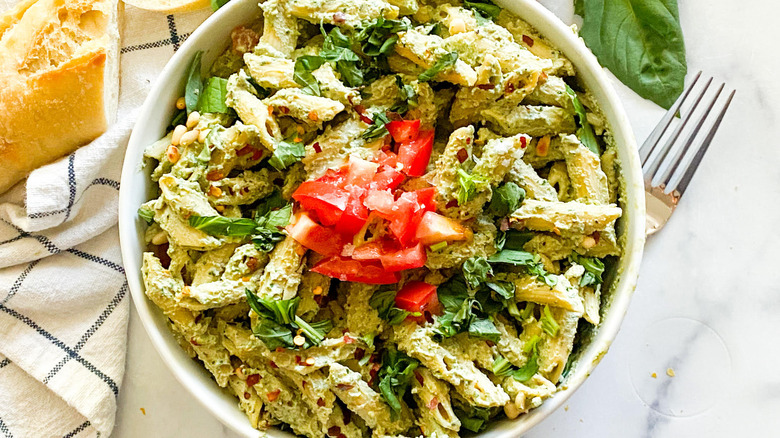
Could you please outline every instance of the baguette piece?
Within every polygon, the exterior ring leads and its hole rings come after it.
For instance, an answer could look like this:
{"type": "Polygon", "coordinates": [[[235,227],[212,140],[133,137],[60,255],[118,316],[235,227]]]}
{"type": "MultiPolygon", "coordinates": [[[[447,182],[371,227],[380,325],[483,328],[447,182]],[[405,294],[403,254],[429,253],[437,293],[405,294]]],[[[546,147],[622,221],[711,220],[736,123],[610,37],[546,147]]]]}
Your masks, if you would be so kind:
{"type": "Polygon", "coordinates": [[[4,192],[36,168],[60,158],[101,135],[115,117],[118,95],[118,0],[22,0],[17,6],[0,18],[0,139],[0,193],[4,192]]]}

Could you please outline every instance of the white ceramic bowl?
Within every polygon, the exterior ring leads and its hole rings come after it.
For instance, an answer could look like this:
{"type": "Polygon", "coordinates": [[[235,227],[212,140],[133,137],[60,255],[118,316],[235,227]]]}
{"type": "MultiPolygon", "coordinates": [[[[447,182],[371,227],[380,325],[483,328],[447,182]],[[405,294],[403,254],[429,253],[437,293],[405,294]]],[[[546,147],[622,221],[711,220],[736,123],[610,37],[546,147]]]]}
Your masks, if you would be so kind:
{"type": "MultiPolygon", "coordinates": [[[[203,23],[186,41],[164,69],[146,100],[129,141],[121,179],[119,214],[119,227],[122,255],[132,296],[141,320],[153,344],[179,381],[209,410],[226,425],[244,437],[256,437],[260,434],[252,427],[242,411],[238,409],[235,397],[222,391],[203,367],[188,357],[170,333],[164,315],[145,297],[141,273],[144,223],[137,216],[137,208],[151,197],[154,187],[149,178],[150,166],[142,167],[144,148],[161,137],[173,114],[174,103],[183,90],[185,73],[196,51],[204,50],[203,65],[208,66],[227,46],[231,29],[248,22],[259,15],[257,0],[233,0],[203,23]]],[[[515,437],[528,430],[561,405],[583,383],[606,352],[617,334],[635,286],[644,243],[645,206],[643,185],[635,141],[627,118],[614,90],[596,59],[569,27],[534,0],[496,0],[503,6],[534,26],[572,61],[580,77],[599,103],[608,120],[617,144],[625,183],[624,216],[621,227],[625,237],[625,251],[618,267],[620,275],[606,313],[596,334],[582,350],[576,365],[558,392],[540,407],[514,421],[498,421],[481,436],[494,438],[515,437]]],[[[275,437],[290,436],[288,432],[273,431],[268,434],[275,437]]]]}

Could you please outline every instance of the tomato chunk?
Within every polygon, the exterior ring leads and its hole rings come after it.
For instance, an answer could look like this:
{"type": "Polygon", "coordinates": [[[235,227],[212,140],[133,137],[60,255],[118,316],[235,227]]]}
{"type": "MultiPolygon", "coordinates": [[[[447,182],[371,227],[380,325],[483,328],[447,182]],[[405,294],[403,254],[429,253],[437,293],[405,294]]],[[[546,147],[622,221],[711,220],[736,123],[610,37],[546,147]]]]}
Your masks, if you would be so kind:
{"type": "Polygon", "coordinates": [[[334,256],[325,259],[316,264],[311,270],[324,275],[344,281],[358,282],[370,284],[392,284],[399,282],[399,274],[385,270],[381,264],[375,261],[364,261],[351,259],[338,256],[334,256]]]}
{"type": "Polygon", "coordinates": [[[441,309],[437,294],[437,287],[427,283],[419,281],[412,281],[405,284],[403,288],[396,294],[395,303],[398,308],[411,312],[424,314],[423,316],[415,318],[418,322],[425,322],[424,313],[428,312],[432,314],[440,314],[441,309]]]}
{"type": "Polygon", "coordinates": [[[417,245],[381,255],[379,259],[383,267],[389,271],[394,272],[409,269],[418,268],[424,266],[427,259],[427,255],[422,245],[418,243],[417,245]]]}
{"type": "Polygon", "coordinates": [[[286,227],[286,229],[290,236],[305,247],[321,254],[328,256],[340,254],[346,242],[342,236],[321,225],[317,224],[306,212],[300,212],[294,217],[293,222],[286,227]]]}
{"type": "Polygon", "coordinates": [[[388,131],[395,141],[397,143],[407,142],[417,137],[421,121],[419,119],[415,120],[401,120],[389,122],[385,126],[388,131]]]}
{"type": "Polygon", "coordinates": [[[425,213],[435,208],[433,200],[435,193],[435,188],[428,188],[410,192],[404,192],[395,202],[392,214],[386,217],[390,222],[389,229],[403,246],[407,246],[414,242],[417,228],[425,213]]]}
{"type": "Polygon", "coordinates": [[[359,232],[365,224],[367,220],[369,211],[363,204],[362,189],[356,189],[351,191],[347,205],[340,220],[335,224],[335,230],[340,233],[347,235],[351,237],[359,232]]]}
{"type": "Polygon", "coordinates": [[[431,211],[426,211],[416,229],[415,238],[424,245],[430,245],[441,242],[446,242],[467,240],[471,237],[472,233],[470,229],[451,219],[431,211]]]}
{"type": "Polygon", "coordinates": [[[380,190],[385,190],[387,189],[394,190],[404,181],[405,177],[402,173],[387,165],[382,165],[372,180],[369,187],[380,190]]]}
{"type": "Polygon", "coordinates": [[[434,141],[434,130],[428,130],[426,131],[420,131],[418,136],[413,139],[399,144],[398,151],[398,162],[403,164],[403,172],[410,176],[422,176],[425,172],[430,160],[434,141]]]}
{"type": "Polygon", "coordinates": [[[352,258],[358,260],[380,260],[382,256],[397,249],[394,244],[386,239],[380,239],[365,243],[355,248],[352,253],[352,258]]]}
{"type": "Polygon", "coordinates": [[[351,185],[363,187],[369,184],[372,180],[377,171],[379,164],[370,162],[354,156],[350,156],[348,164],[348,173],[345,181],[345,185],[351,185]]]}
{"type": "Polygon", "coordinates": [[[394,195],[387,190],[370,190],[366,196],[363,204],[369,209],[375,211],[381,216],[387,218],[391,217],[393,215],[395,199],[394,195]]]}
{"type": "Polygon", "coordinates": [[[376,160],[378,164],[388,166],[392,168],[395,168],[397,164],[397,156],[393,151],[388,151],[380,150],[378,156],[376,160]]]}
{"type": "Polygon", "coordinates": [[[339,188],[332,183],[315,180],[303,182],[293,194],[292,198],[299,202],[304,209],[314,212],[319,220],[322,224],[328,226],[336,224],[341,218],[349,200],[349,193],[339,188]]]}

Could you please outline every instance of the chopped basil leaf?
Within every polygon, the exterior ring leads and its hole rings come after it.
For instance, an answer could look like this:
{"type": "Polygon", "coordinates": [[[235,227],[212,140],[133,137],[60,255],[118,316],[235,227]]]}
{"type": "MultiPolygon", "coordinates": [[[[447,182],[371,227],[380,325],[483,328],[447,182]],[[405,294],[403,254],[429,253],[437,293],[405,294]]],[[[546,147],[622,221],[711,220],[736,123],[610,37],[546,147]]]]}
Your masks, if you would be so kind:
{"type": "Polygon", "coordinates": [[[294,73],[293,78],[295,82],[301,86],[302,93],[303,92],[310,95],[321,96],[320,88],[317,79],[313,76],[312,72],[320,67],[325,61],[322,57],[308,55],[297,58],[294,67],[294,73]]]}
{"type": "Polygon", "coordinates": [[[493,271],[490,265],[485,257],[471,257],[464,262],[462,268],[465,279],[471,289],[476,289],[487,280],[488,276],[492,275],[493,271]]]}
{"type": "Polygon", "coordinates": [[[255,220],[257,220],[267,214],[271,211],[285,206],[286,202],[283,197],[281,190],[275,189],[271,194],[264,198],[260,200],[260,202],[257,206],[252,214],[255,220]]]}
{"type": "Polygon", "coordinates": [[[487,210],[488,214],[499,217],[506,217],[511,213],[518,209],[525,196],[525,191],[516,184],[512,182],[508,182],[496,188],[493,194],[487,210]]]}
{"type": "Polygon", "coordinates": [[[395,325],[399,324],[407,318],[411,313],[405,310],[400,309],[394,306],[395,302],[396,291],[388,287],[383,287],[374,292],[370,298],[369,301],[370,306],[378,311],[379,317],[386,321],[391,325],[395,325]]]}
{"type": "Polygon", "coordinates": [[[511,229],[504,232],[499,231],[496,241],[496,249],[500,251],[503,249],[523,250],[524,245],[534,237],[534,233],[530,231],[520,231],[511,229]]]}
{"type": "Polygon", "coordinates": [[[419,362],[403,353],[391,348],[389,348],[384,351],[382,358],[382,365],[378,372],[377,377],[379,380],[378,388],[382,397],[392,409],[394,416],[400,414],[402,407],[400,400],[404,397],[407,392],[414,374],[414,370],[419,366],[419,362]]]}
{"type": "Polygon", "coordinates": [[[147,222],[147,224],[151,224],[153,222],[154,218],[154,211],[148,208],[144,207],[140,207],[137,212],[139,216],[147,222]]]}
{"type": "Polygon", "coordinates": [[[581,265],[585,268],[585,272],[581,279],[579,285],[583,287],[601,284],[603,282],[602,275],[605,269],[603,262],[599,259],[594,257],[587,257],[574,253],[569,256],[570,261],[581,265]]]}
{"type": "Polygon", "coordinates": [[[578,126],[576,134],[580,141],[584,145],[596,155],[600,154],[599,146],[593,130],[587,119],[586,111],[575,92],[566,84],[566,92],[572,101],[578,126]]]}
{"type": "Polygon", "coordinates": [[[188,69],[186,86],[185,87],[185,100],[187,113],[194,111],[198,108],[198,104],[203,87],[203,83],[201,77],[201,60],[203,52],[201,51],[197,51],[188,69]]]}
{"type": "Polygon", "coordinates": [[[476,1],[464,0],[464,7],[474,10],[475,13],[482,14],[493,19],[497,18],[501,11],[501,8],[489,0],[482,0],[476,1]]]}
{"type": "Polygon", "coordinates": [[[189,225],[210,235],[215,236],[238,237],[248,236],[254,232],[257,224],[254,220],[246,218],[230,218],[222,216],[191,216],[189,219],[189,225]]]}
{"type": "Polygon", "coordinates": [[[496,293],[497,295],[506,300],[513,300],[515,296],[515,287],[514,283],[506,281],[494,281],[485,283],[488,288],[496,293]]]}
{"type": "Polygon", "coordinates": [[[434,79],[439,73],[453,66],[456,62],[458,58],[458,53],[453,51],[441,56],[433,65],[418,76],[418,82],[427,82],[434,79]]]}
{"type": "Polygon", "coordinates": [[[538,347],[537,345],[540,339],[538,335],[527,341],[522,350],[527,353],[530,351],[531,355],[524,366],[512,372],[512,376],[516,381],[525,382],[531,379],[535,375],[539,368],[539,362],[538,347]]]}
{"type": "Polygon", "coordinates": [[[391,121],[387,117],[383,112],[378,112],[373,117],[373,124],[371,125],[363,132],[362,137],[365,140],[370,140],[384,137],[384,136],[388,135],[388,131],[385,125],[391,121]]]}
{"type": "Polygon", "coordinates": [[[477,433],[485,429],[492,415],[490,410],[486,408],[474,407],[470,407],[470,411],[467,412],[455,406],[454,411],[461,423],[463,427],[473,432],[477,433]]]}
{"type": "Polygon", "coordinates": [[[173,130],[176,126],[185,124],[187,119],[187,112],[186,108],[181,110],[177,110],[169,125],[167,129],[168,131],[173,130]]]}
{"type": "Polygon", "coordinates": [[[545,306],[542,312],[541,320],[541,324],[543,331],[552,337],[556,336],[560,327],[558,323],[555,320],[552,314],[548,305],[545,306]]]}
{"type": "Polygon", "coordinates": [[[226,104],[227,88],[227,80],[219,77],[210,77],[207,81],[206,85],[202,92],[201,96],[198,103],[198,111],[201,113],[214,113],[227,114],[229,110],[226,104]]]}
{"type": "Polygon", "coordinates": [[[557,282],[557,276],[548,273],[545,269],[538,254],[534,254],[520,250],[505,249],[489,257],[488,261],[492,263],[505,263],[525,267],[528,273],[536,276],[545,282],[548,286],[553,287],[557,282]]]}
{"type": "Polygon", "coordinates": [[[396,78],[396,82],[399,89],[399,101],[390,108],[390,112],[396,112],[402,114],[407,112],[411,108],[415,108],[418,104],[416,92],[412,86],[404,83],[401,77],[397,75],[396,78]]]}
{"type": "Polygon", "coordinates": [[[487,318],[476,318],[471,321],[468,327],[468,332],[471,337],[486,339],[495,342],[499,341],[501,334],[491,320],[487,318]]]}
{"type": "Polygon", "coordinates": [[[314,345],[319,345],[327,333],[332,327],[331,321],[326,320],[313,323],[309,323],[295,314],[300,301],[300,296],[287,300],[267,300],[258,297],[248,289],[244,290],[250,307],[258,316],[258,320],[253,329],[253,333],[266,344],[268,348],[272,350],[279,347],[288,348],[308,348],[314,345]],[[296,333],[301,333],[305,338],[305,342],[301,345],[295,345],[294,338],[296,333]]]}
{"type": "Polygon", "coordinates": [[[291,139],[278,142],[271,158],[269,159],[268,164],[280,171],[284,170],[302,159],[305,155],[305,148],[302,142],[296,142],[291,139]]]}
{"type": "Polygon", "coordinates": [[[488,182],[485,178],[475,174],[469,174],[461,168],[458,168],[459,184],[460,186],[457,198],[458,205],[463,205],[475,196],[478,186],[488,182]]]}
{"type": "Polygon", "coordinates": [[[323,46],[319,54],[322,59],[331,63],[336,71],[340,73],[343,80],[351,87],[357,87],[363,85],[363,75],[357,64],[362,60],[352,49],[352,43],[350,39],[342,33],[339,27],[334,27],[329,34],[325,35],[323,46]]]}
{"type": "Polygon", "coordinates": [[[357,39],[361,44],[361,51],[367,56],[372,58],[391,53],[398,39],[397,33],[408,29],[407,23],[400,20],[385,19],[380,17],[368,23],[357,35],[357,39]]]}

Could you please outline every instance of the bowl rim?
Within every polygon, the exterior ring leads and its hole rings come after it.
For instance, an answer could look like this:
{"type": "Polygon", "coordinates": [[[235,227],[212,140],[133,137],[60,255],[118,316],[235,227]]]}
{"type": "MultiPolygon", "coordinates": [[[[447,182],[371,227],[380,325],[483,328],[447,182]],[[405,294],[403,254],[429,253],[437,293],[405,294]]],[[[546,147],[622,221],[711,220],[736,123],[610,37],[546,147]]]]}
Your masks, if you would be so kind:
{"type": "MultiPolygon", "coordinates": [[[[575,32],[550,11],[534,0],[495,0],[498,4],[526,21],[572,61],[580,78],[595,97],[607,119],[618,150],[624,186],[624,252],[617,267],[620,271],[613,290],[611,303],[590,343],[581,353],[576,365],[557,392],[538,407],[516,420],[500,420],[480,436],[494,438],[511,438],[528,431],[562,405],[584,382],[606,353],[617,334],[636,286],[645,239],[645,200],[637,147],[628,118],[610,80],[594,56],[575,32]]],[[[258,14],[257,0],[233,0],[206,19],[187,39],[166,65],[157,78],[139,113],[129,141],[122,169],[119,199],[119,228],[120,246],[132,298],[142,324],[153,345],[175,377],[200,403],[224,424],[242,436],[257,437],[262,433],[253,428],[242,411],[236,408],[234,396],[227,396],[213,381],[204,377],[204,368],[190,359],[173,338],[158,310],[146,298],[140,275],[142,250],[138,250],[138,239],[142,229],[136,214],[137,206],[133,197],[136,187],[131,182],[140,178],[140,164],[137,159],[149,142],[144,131],[148,123],[160,122],[150,118],[160,98],[171,85],[181,83],[184,75],[174,76],[190,60],[196,51],[206,47],[224,46],[223,41],[215,42],[208,35],[220,27],[222,21],[254,6],[258,14]],[[227,397],[232,401],[232,405],[226,403],[227,397]]],[[[272,436],[293,436],[272,428],[267,433],[272,436]]]]}

